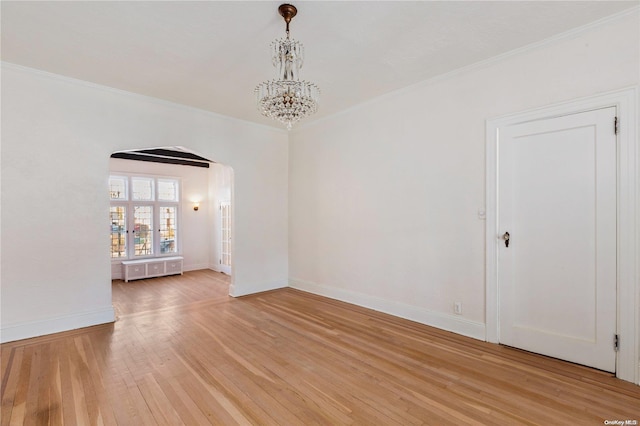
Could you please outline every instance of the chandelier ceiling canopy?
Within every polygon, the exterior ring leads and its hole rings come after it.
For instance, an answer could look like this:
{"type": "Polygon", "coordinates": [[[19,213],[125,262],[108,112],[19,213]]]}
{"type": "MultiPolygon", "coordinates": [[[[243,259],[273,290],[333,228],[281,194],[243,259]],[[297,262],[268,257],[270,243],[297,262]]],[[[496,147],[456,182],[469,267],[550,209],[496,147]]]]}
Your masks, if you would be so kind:
{"type": "Polygon", "coordinates": [[[277,71],[276,78],[259,84],[255,89],[258,110],[265,116],[272,118],[284,124],[289,131],[295,123],[317,111],[320,92],[319,88],[314,84],[300,79],[300,70],[303,64],[304,49],[302,44],[290,37],[289,25],[292,19],[297,13],[296,7],[289,4],[283,4],[277,9],[286,22],[286,38],[278,39],[271,43],[272,62],[277,71]]]}

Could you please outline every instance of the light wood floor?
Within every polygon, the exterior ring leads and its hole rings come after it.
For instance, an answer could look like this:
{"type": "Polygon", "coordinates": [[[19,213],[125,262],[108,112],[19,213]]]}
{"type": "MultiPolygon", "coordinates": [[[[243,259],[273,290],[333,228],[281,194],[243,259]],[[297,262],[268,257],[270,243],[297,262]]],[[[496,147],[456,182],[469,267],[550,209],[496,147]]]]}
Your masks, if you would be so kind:
{"type": "Polygon", "coordinates": [[[116,323],[2,345],[2,425],[16,424],[35,425],[152,425],[259,424],[272,425],[345,424],[380,425],[392,424],[477,425],[537,424],[552,425],[603,425],[605,420],[640,420],[640,388],[602,372],[500,346],[484,343],[390,316],[291,289],[284,289],[236,299],[227,297],[227,278],[213,271],[198,271],[172,277],[126,283],[113,281],[114,304],[119,318],[116,323]]]}

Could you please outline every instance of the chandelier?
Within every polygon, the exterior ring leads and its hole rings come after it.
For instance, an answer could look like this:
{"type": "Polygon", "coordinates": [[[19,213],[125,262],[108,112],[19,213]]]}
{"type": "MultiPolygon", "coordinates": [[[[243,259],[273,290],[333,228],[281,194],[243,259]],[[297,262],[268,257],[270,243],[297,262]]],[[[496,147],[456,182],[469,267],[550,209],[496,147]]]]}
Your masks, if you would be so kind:
{"type": "Polygon", "coordinates": [[[276,79],[264,82],[258,85],[255,90],[258,110],[264,115],[283,123],[289,131],[295,123],[317,111],[320,90],[315,84],[305,81],[300,81],[300,70],[303,64],[303,45],[290,37],[289,24],[292,19],[297,13],[296,7],[289,4],[283,4],[277,9],[286,22],[286,38],[274,40],[271,45],[272,61],[277,70],[276,79]]]}

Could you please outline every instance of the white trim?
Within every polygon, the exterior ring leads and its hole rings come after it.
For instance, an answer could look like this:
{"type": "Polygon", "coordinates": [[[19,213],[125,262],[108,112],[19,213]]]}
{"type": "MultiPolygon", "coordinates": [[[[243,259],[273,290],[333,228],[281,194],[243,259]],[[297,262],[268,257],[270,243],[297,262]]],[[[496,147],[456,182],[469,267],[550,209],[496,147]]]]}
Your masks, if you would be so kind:
{"type": "Polygon", "coordinates": [[[618,333],[620,337],[620,349],[617,355],[617,377],[640,385],[640,284],[638,250],[640,246],[640,235],[638,231],[639,202],[640,198],[638,180],[637,119],[638,87],[631,87],[536,109],[487,120],[486,127],[486,303],[486,340],[495,343],[499,341],[497,266],[497,188],[498,142],[500,129],[515,124],[608,107],[615,106],[619,120],[618,147],[618,201],[617,212],[618,228],[617,232],[618,248],[618,333]]]}
{"type": "Polygon", "coordinates": [[[0,343],[3,343],[45,335],[87,327],[101,324],[110,323],[115,321],[115,315],[114,308],[111,306],[106,308],[94,311],[80,313],[64,316],[20,323],[3,326],[1,330],[0,343]]]}
{"type": "Polygon", "coordinates": [[[188,264],[183,265],[183,270],[184,272],[200,270],[206,269],[210,269],[210,266],[208,262],[206,263],[190,264],[186,265],[188,264]]]}
{"type": "Polygon", "coordinates": [[[229,295],[233,297],[238,297],[258,293],[287,287],[287,283],[286,280],[278,280],[269,282],[241,284],[236,283],[232,283],[229,288],[229,295]]]}
{"type": "MultiPolygon", "coordinates": [[[[271,125],[263,124],[225,115],[195,107],[166,100],[146,95],[136,93],[103,85],[58,74],[5,61],[0,61],[1,67],[7,69],[30,73],[42,77],[60,81],[66,83],[117,94],[145,101],[164,106],[172,107],[190,112],[203,114],[209,117],[227,120],[250,126],[256,126],[260,128],[275,131],[279,133],[287,133],[287,130],[276,126],[276,124],[271,125]]],[[[141,149],[149,149],[147,148],[138,148],[141,149]]]]}
{"type": "Polygon", "coordinates": [[[349,303],[420,323],[480,340],[484,340],[485,332],[485,324],[469,320],[461,317],[428,310],[419,307],[346,290],[292,278],[289,282],[289,286],[296,289],[334,299],[349,303]]]}

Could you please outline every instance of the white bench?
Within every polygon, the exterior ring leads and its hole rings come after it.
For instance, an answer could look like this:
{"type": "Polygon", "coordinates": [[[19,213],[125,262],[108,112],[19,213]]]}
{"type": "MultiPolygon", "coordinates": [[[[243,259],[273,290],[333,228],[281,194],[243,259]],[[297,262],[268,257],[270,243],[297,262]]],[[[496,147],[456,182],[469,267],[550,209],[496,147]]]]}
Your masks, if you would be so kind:
{"type": "Polygon", "coordinates": [[[167,257],[122,261],[123,277],[125,282],[132,280],[178,274],[183,274],[183,257],[177,256],[167,257]]]}

